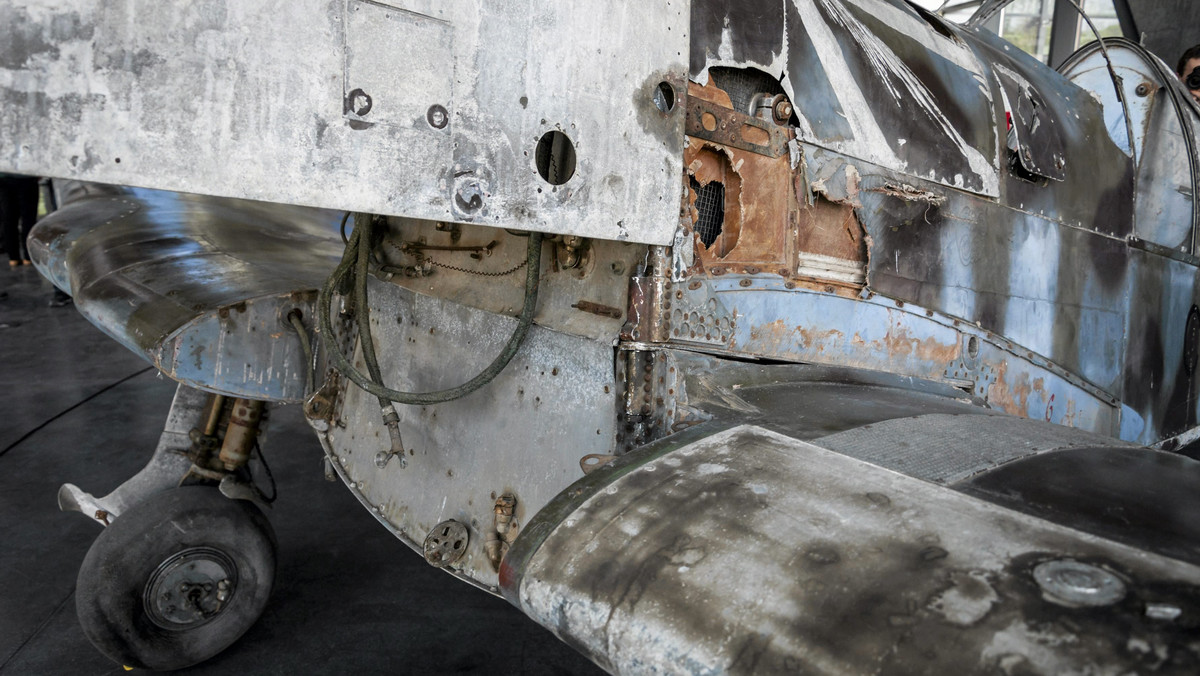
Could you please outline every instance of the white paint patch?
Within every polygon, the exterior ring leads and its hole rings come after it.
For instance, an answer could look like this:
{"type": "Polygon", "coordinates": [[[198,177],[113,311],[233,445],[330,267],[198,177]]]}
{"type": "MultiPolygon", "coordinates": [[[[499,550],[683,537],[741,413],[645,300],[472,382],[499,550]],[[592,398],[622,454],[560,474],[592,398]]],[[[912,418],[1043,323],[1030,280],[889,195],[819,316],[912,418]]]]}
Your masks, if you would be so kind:
{"type": "Polygon", "coordinates": [[[932,29],[924,19],[904,11],[898,7],[874,0],[846,0],[868,12],[889,26],[904,34],[912,37],[924,47],[959,67],[977,75],[982,69],[974,54],[965,44],[945,37],[932,29]]]}
{"type": "Polygon", "coordinates": [[[712,463],[703,463],[697,468],[700,475],[710,475],[722,473],[729,470],[726,466],[712,463]]]}

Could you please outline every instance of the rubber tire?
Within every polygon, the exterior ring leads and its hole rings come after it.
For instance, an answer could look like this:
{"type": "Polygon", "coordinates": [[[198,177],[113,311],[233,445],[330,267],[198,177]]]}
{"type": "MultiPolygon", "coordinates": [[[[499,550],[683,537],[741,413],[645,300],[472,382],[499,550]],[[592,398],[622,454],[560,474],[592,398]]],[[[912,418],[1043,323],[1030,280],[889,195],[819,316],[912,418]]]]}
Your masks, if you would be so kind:
{"type": "Polygon", "coordinates": [[[186,486],[153,495],[116,518],[93,543],[79,571],[76,592],[77,614],[84,633],[98,650],[120,665],[155,670],[174,670],[208,660],[235,642],[261,616],[270,595],[276,571],[276,541],[272,527],[261,511],[251,502],[226,498],[214,487],[186,486]],[[238,578],[232,598],[214,619],[198,627],[181,630],[167,630],[152,622],[143,605],[143,591],[159,564],[178,551],[202,545],[223,551],[235,563],[238,578]]]}

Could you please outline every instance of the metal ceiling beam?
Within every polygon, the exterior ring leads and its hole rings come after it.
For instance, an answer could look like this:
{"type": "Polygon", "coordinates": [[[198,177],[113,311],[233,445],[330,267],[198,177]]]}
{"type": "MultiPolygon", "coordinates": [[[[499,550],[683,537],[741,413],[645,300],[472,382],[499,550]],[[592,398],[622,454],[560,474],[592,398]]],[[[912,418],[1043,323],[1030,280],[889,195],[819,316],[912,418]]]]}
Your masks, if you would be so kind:
{"type": "Polygon", "coordinates": [[[1141,42],[1141,34],[1138,29],[1129,4],[1128,0],[1113,0],[1114,8],[1124,37],[1139,43],[1141,42]]]}
{"type": "Polygon", "coordinates": [[[1052,25],[1049,56],[1048,62],[1051,67],[1056,68],[1064,62],[1075,50],[1075,44],[1079,33],[1080,15],[1075,5],[1069,0],[1055,0],[1052,18],[1052,25]]]}

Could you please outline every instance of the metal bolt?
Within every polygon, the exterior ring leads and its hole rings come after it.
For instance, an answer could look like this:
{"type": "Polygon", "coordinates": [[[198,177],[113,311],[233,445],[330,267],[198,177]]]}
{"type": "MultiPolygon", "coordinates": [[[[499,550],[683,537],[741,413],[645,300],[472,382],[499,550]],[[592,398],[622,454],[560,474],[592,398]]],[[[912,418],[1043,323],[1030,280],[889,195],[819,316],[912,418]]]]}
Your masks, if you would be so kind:
{"type": "Polygon", "coordinates": [[[793,109],[791,103],[785,100],[781,100],[774,106],[774,114],[777,120],[782,121],[786,121],[790,119],[793,113],[793,109]]]}

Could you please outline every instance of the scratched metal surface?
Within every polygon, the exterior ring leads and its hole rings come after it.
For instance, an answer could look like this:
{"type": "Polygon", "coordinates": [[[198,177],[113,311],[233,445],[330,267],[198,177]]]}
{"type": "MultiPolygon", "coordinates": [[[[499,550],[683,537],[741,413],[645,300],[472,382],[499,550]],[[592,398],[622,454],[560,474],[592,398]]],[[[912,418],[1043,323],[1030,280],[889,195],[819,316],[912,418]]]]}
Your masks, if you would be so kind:
{"type": "Polygon", "coordinates": [[[176,380],[195,387],[249,398],[295,402],[303,399],[306,367],[299,339],[285,317],[297,307],[312,326],[316,291],[338,260],[342,245],[336,230],[340,213],[291,206],[145,190],[85,191],[40,222],[31,235],[31,251],[41,272],[72,294],[77,309],[96,326],[176,380]]]}
{"type": "MultiPolygon", "coordinates": [[[[345,389],[335,421],[323,438],[341,477],[375,517],[399,538],[418,549],[434,525],[453,518],[468,527],[470,534],[465,557],[452,567],[454,574],[494,591],[497,579],[483,548],[496,496],[509,491],[517,498],[516,519],[520,527],[561,490],[583,474],[579,461],[585,454],[612,454],[616,432],[618,391],[612,345],[535,326],[511,363],[489,384],[462,399],[431,406],[396,405],[404,445],[411,451],[406,469],[393,460],[380,469],[375,463],[376,453],[388,447],[388,434],[382,422],[377,399],[352,385],[345,389]]],[[[392,388],[422,392],[456,386],[483,370],[508,338],[517,320],[412,292],[394,285],[372,280],[370,289],[373,329],[380,351],[383,380],[392,388]]]]}
{"type": "Polygon", "coordinates": [[[781,360],[863,368],[953,384],[974,395],[996,409],[1011,414],[1068,425],[1103,434],[1116,435],[1120,429],[1116,398],[1023,346],[966,322],[915,304],[866,293],[858,298],[790,289],[776,277],[729,274],[679,293],[673,311],[672,342],[720,353],[747,354],[781,360]]]}
{"type": "Polygon", "coordinates": [[[752,67],[782,78],[782,86],[796,106],[798,138],[896,170],[983,195],[996,196],[1000,188],[995,129],[992,123],[993,95],[978,55],[969,45],[951,35],[948,27],[899,0],[802,0],[725,3],[714,0],[694,0],[691,27],[691,79],[705,84],[710,67],[752,67]]]}
{"type": "Polygon", "coordinates": [[[1200,568],[1018,513],[753,426],[739,426],[684,445],[667,447],[587,477],[530,524],[505,563],[504,595],[568,643],[615,673],[984,673],[1018,670],[1022,673],[1190,673],[1200,665],[1192,614],[1200,608],[1200,568]],[[1126,587],[1120,601],[1097,607],[1066,607],[1043,595],[1031,572],[1038,563],[1057,559],[1082,560],[1117,574],[1126,587]],[[1154,619],[1145,607],[1163,602],[1189,616],[1172,620],[1154,619]]]}
{"type": "Polygon", "coordinates": [[[630,241],[668,243],[672,234],[682,138],[682,106],[662,113],[651,100],[660,83],[669,83],[681,99],[687,66],[689,0],[629,3],[607,0],[582,11],[562,3],[515,0],[503,2],[408,0],[215,0],[164,4],[142,0],[42,0],[0,5],[0,170],[430,219],[478,223],[630,241]],[[559,129],[575,143],[576,174],[563,185],[550,185],[536,172],[535,149],[542,134],[559,129]],[[355,89],[371,98],[356,100],[355,89]]]}
{"type": "MultiPolygon", "coordinates": [[[[410,219],[392,219],[380,245],[375,250],[376,256],[393,270],[406,270],[385,275],[389,282],[419,293],[435,295],[444,300],[493,313],[518,315],[523,298],[527,237],[493,228],[467,225],[451,232],[433,222],[410,219]],[[428,269],[415,275],[410,269],[424,262],[428,269]]],[[[535,321],[539,326],[610,343],[627,318],[629,277],[646,260],[647,246],[608,240],[588,240],[577,267],[565,268],[557,262],[561,243],[549,242],[543,245],[543,266],[535,321]]]]}
{"type": "MultiPolygon", "coordinates": [[[[860,167],[859,214],[872,242],[868,271],[868,287],[879,293],[962,318],[1050,360],[1112,395],[1119,395],[1128,286],[1120,272],[1129,266],[1130,251],[1120,240],[1059,222],[1062,213],[1012,208],[956,192],[947,192],[941,205],[890,194],[884,187],[900,179],[869,167],[860,167]]],[[[814,153],[814,164],[840,160],[814,153]]],[[[1131,202],[1123,213],[1110,215],[1130,219],[1131,202]]]]}
{"type": "Polygon", "coordinates": [[[1110,79],[1094,53],[1080,58],[1075,84],[984,30],[952,27],[910,9],[881,2],[820,0],[806,3],[696,3],[693,12],[691,76],[704,83],[711,68],[741,67],[781,74],[781,86],[795,97],[797,143],[792,150],[802,243],[811,229],[861,228],[866,244],[860,258],[833,259],[827,272],[806,263],[820,258],[802,250],[799,260],[789,255],[756,263],[735,246],[729,254],[705,249],[686,232],[676,251],[676,282],[687,283],[672,314],[671,340],[715,350],[778,359],[865,367],[959,383],[1004,412],[1070,425],[1143,443],[1157,443],[1196,427],[1200,390],[1184,363],[1186,318],[1197,297],[1192,228],[1197,156],[1187,139],[1197,122],[1196,107],[1178,102],[1179,87],[1154,58],[1120,42],[1112,49],[1136,131],[1136,161],[1121,148],[1130,146],[1110,79]],[[959,146],[910,134],[912,124],[926,129],[992,127],[997,166],[995,191],[959,184],[934,168],[963,161],[959,146]],[[952,42],[955,67],[973,73],[986,98],[975,101],[976,88],[944,94],[935,83],[955,69],[909,69],[933,94],[935,104],[903,121],[890,117],[906,105],[881,83],[901,82],[899,63],[940,63],[952,42]],[[831,42],[811,35],[842,35],[830,26],[848,26],[869,4],[909,35],[937,34],[924,41],[924,57],[875,21],[862,23],[878,35],[831,42]],[[918,139],[905,163],[849,140],[877,127],[898,138],[918,139]],[[829,45],[858,45],[865,54],[884,54],[889,76],[872,66],[844,70],[829,45]],[[897,302],[902,311],[876,318],[879,295],[897,302]],[[865,285],[834,273],[863,265],[865,285]],[[963,340],[975,335],[980,352],[964,357],[963,340]],[[1012,114],[1014,130],[1005,137],[1006,112],[1012,114]],[[799,25],[810,38],[792,40],[799,25]],[[882,40],[890,51],[872,51],[882,40]],[[833,296],[860,298],[843,304],[833,296]]]}
{"type": "Polygon", "coordinates": [[[1102,54],[1094,43],[1082,49],[1063,65],[1063,74],[1095,95],[1103,105],[1105,124],[1113,141],[1121,146],[1126,135],[1125,114],[1127,109],[1134,135],[1133,147],[1137,166],[1137,182],[1135,235],[1139,238],[1168,248],[1177,253],[1194,253],[1192,232],[1197,216],[1194,212],[1194,174],[1196,170],[1195,138],[1200,130],[1190,95],[1184,90],[1170,67],[1135,43],[1123,40],[1106,41],[1108,54],[1122,83],[1124,105],[1118,99],[1102,54]]]}

